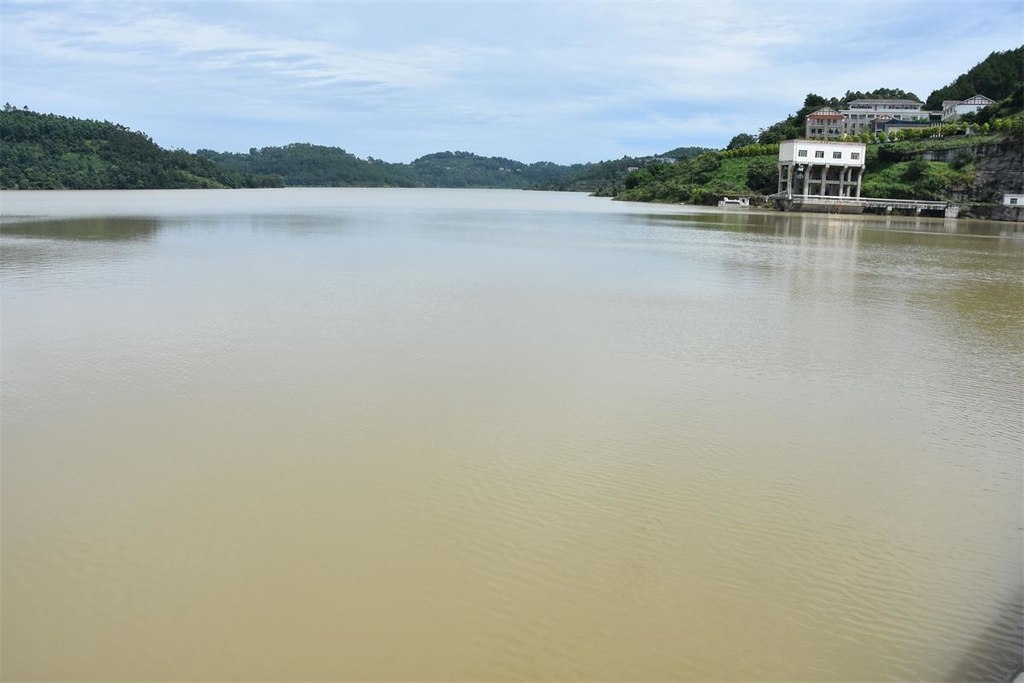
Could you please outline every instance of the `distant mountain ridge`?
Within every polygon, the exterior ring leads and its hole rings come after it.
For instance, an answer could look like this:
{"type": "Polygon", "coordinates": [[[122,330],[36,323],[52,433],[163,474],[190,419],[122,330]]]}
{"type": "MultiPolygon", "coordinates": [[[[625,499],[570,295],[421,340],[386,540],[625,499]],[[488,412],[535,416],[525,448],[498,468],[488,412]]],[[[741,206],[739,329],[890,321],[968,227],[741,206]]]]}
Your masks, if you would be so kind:
{"type": "Polygon", "coordinates": [[[630,168],[699,154],[704,148],[678,148],[658,157],[624,157],[620,160],[568,165],[542,161],[529,164],[502,157],[486,157],[463,151],[430,153],[407,164],[385,162],[374,158],[361,159],[340,148],[306,143],[294,143],[280,147],[253,148],[247,153],[218,152],[204,148],[195,153],[160,148],[148,135],[115,123],[40,113],[7,105],[0,112],[0,189],[144,189],[221,188],[304,186],[309,187],[418,187],[540,189],[612,193],[630,168]]]}
{"type": "MultiPolygon", "coordinates": [[[[303,186],[338,187],[464,187],[582,191],[611,196],[619,195],[625,188],[625,181],[631,171],[692,161],[713,149],[683,146],[655,156],[633,157],[582,164],[562,165],[549,162],[525,163],[501,157],[486,157],[463,151],[431,153],[406,164],[359,158],[340,148],[299,142],[279,147],[252,148],[247,154],[202,149],[195,153],[160,148],[149,136],[108,121],[95,121],[18,109],[8,104],[0,113],[0,189],[74,189],[213,188],[303,186]]],[[[1000,116],[1012,116],[1024,109],[1024,46],[1013,50],[992,53],[988,58],[928,97],[926,107],[939,106],[944,99],[963,99],[979,92],[999,102],[992,110],[1000,116]]],[[[916,95],[888,87],[865,93],[847,91],[845,97],[828,99],[809,93],[802,108],[784,120],[761,129],[757,136],[741,132],[729,143],[729,151],[756,143],[771,145],[785,139],[803,136],[804,117],[816,108],[859,97],[906,97],[916,99],[916,95]]],[[[702,176],[681,166],[676,175],[686,172],[691,186],[702,176]]],[[[761,184],[768,171],[760,167],[754,172],[761,184]]],[[[664,173],[654,172],[651,179],[659,184],[664,173]]]]}
{"type": "Polygon", "coordinates": [[[334,187],[349,186],[488,188],[526,189],[543,184],[559,183],[585,166],[581,164],[568,166],[545,162],[529,164],[501,157],[486,157],[467,152],[439,152],[423,156],[408,164],[390,163],[372,158],[360,159],[340,148],[302,143],[294,143],[281,147],[252,148],[248,153],[232,153],[201,149],[196,154],[236,172],[246,174],[273,174],[281,177],[288,186],[334,187]]]}

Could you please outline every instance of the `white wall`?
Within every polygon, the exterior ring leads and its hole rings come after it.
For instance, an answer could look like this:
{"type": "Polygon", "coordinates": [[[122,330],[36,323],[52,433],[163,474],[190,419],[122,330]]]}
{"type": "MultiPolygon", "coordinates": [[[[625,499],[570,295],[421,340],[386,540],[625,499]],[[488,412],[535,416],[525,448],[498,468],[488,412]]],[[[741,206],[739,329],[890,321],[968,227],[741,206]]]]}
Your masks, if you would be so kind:
{"type": "Polygon", "coordinates": [[[866,145],[862,143],[810,140],[790,140],[780,143],[778,162],[782,163],[813,164],[818,165],[862,167],[865,161],[866,151],[866,145]],[[822,156],[816,156],[819,151],[822,156]],[[801,152],[805,153],[802,157],[801,152]]]}

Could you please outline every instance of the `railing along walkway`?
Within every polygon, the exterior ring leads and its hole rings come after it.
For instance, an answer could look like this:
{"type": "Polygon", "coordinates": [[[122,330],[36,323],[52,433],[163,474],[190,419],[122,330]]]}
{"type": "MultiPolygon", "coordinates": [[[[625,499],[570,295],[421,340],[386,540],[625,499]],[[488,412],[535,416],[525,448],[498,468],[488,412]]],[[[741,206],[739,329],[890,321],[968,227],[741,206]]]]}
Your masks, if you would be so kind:
{"type": "Polygon", "coordinates": [[[934,201],[901,199],[840,197],[819,195],[802,195],[798,194],[792,195],[784,192],[771,195],[769,199],[784,197],[796,201],[826,206],[830,205],[839,206],[858,206],[866,208],[882,208],[941,211],[948,207],[948,202],[942,201],[934,201]]]}

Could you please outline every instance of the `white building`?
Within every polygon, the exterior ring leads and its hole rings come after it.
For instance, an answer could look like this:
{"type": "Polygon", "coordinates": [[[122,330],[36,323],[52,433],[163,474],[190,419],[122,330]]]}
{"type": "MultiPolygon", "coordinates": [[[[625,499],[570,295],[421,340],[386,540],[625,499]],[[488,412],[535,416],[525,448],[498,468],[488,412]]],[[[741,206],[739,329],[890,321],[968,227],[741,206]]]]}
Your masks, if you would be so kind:
{"type": "Polygon", "coordinates": [[[922,110],[923,103],[916,100],[884,99],[858,99],[850,102],[847,108],[839,112],[844,118],[844,133],[856,135],[866,131],[871,133],[872,123],[875,119],[883,116],[902,121],[910,122],[929,121],[933,112],[922,110]]]}
{"type": "Polygon", "coordinates": [[[941,120],[944,122],[957,120],[967,113],[974,113],[987,106],[995,104],[994,100],[979,94],[977,94],[963,101],[943,101],[942,106],[941,120]]]}
{"type": "Polygon", "coordinates": [[[933,120],[938,122],[941,113],[922,109],[923,103],[916,100],[902,99],[858,99],[850,102],[847,108],[837,111],[827,106],[808,114],[805,120],[805,138],[810,139],[824,139],[837,138],[843,135],[859,135],[865,132],[874,132],[878,121],[899,122],[889,124],[890,128],[901,123],[906,127],[916,127],[924,125],[933,120]]]}
{"type": "Polygon", "coordinates": [[[1006,193],[1003,197],[1003,204],[1009,206],[1024,206],[1024,194],[1018,194],[1006,193]]]}
{"type": "Polygon", "coordinates": [[[866,145],[861,143],[814,140],[790,140],[780,143],[778,162],[779,177],[778,192],[791,196],[801,195],[805,197],[836,197],[859,198],[866,153],[866,145]]]}

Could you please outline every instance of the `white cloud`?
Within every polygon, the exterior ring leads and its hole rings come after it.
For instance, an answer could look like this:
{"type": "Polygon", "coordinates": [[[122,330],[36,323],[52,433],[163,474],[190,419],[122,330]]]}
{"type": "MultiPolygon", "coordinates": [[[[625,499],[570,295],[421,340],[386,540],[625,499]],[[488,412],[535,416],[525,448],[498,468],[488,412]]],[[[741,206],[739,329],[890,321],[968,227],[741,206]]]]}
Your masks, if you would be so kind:
{"type": "Polygon", "coordinates": [[[953,5],[917,0],[862,4],[734,0],[714,2],[309,2],[61,2],[44,4],[3,0],[3,98],[41,110],[116,120],[147,131],[162,145],[238,149],[297,140],[337,144],[360,154],[406,161],[423,148],[417,141],[445,141],[448,149],[533,150],[533,160],[579,161],[615,157],[628,144],[661,151],[680,145],[724,145],[736,132],[755,132],[798,108],[809,91],[832,97],[854,88],[901,87],[924,97],[995,50],[1017,47],[1024,10],[1016,0],[987,0],[959,13],[953,5]],[[974,39],[984,25],[984,45],[974,39]]]}

